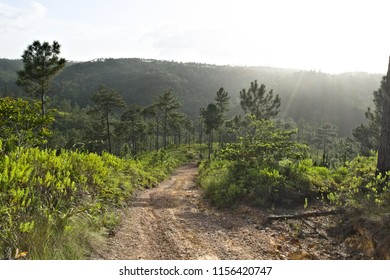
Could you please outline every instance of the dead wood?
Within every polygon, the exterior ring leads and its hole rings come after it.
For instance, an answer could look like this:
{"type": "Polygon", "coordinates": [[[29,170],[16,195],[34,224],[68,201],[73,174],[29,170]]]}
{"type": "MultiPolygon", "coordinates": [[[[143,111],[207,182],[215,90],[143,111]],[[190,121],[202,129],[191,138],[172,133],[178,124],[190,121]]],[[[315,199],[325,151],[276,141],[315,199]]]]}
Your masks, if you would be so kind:
{"type": "Polygon", "coordinates": [[[302,218],[301,220],[304,224],[310,228],[317,234],[321,237],[327,240],[329,240],[329,238],[325,235],[318,231],[316,227],[313,226],[304,219],[302,218]]]}
{"type": "Polygon", "coordinates": [[[322,211],[315,211],[303,213],[296,214],[280,215],[271,215],[266,218],[268,222],[270,222],[276,220],[280,220],[297,219],[301,219],[313,217],[317,217],[333,215],[338,215],[344,213],[344,209],[334,209],[336,210],[322,211]]]}

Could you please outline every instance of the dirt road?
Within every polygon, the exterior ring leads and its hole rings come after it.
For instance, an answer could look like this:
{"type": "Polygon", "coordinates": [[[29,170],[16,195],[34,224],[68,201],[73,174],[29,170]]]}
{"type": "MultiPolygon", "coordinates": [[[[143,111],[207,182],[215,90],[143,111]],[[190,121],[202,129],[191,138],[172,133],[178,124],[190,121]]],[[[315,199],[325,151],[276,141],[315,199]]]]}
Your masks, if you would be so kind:
{"type": "MultiPolygon", "coordinates": [[[[194,179],[197,173],[196,165],[188,165],[178,169],[170,178],[155,188],[141,191],[135,194],[132,201],[123,214],[122,223],[115,235],[109,238],[106,248],[97,254],[99,259],[154,259],[158,260],[171,259],[307,259],[334,259],[365,258],[355,252],[351,252],[346,244],[329,237],[319,229],[315,231],[311,228],[297,222],[274,222],[268,226],[263,225],[265,215],[262,211],[249,208],[242,208],[234,210],[218,210],[210,206],[203,197],[201,189],[195,185],[194,179]]],[[[311,222],[313,226],[331,221],[318,220],[311,222]]]]}

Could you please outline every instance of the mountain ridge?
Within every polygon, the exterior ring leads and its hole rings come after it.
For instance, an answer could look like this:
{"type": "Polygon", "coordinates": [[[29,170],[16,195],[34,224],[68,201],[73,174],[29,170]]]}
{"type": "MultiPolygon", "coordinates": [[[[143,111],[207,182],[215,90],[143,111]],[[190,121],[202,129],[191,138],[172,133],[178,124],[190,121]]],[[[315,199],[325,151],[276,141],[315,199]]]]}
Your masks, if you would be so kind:
{"type": "MultiPolygon", "coordinates": [[[[149,105],[155,96],[160,94],[169,87],[183,105],[183,110],[191,119],[196,120],[200,107],[206,107],[208,103],[213,102],[216,93],[221,86],[231,95],[231,115],[242,113],[239,104],[239,92],[244,88],[248,88],[251,82],[255,80],[266,85],[267,91],[271,89],[281,97],[282,105],[280,117],[285,118],[292,118],[296,123],[302,118],[314,126],[326,121],[331,122],[338,126],[340,135],[344,136],[350,135],[353,128],[365,121],[364,112],[372,103],[372,92],[378,88],[383,75],[360,72],[352,72],[337,74],[332,74],[321,72],[279,68],[267,66],[242,66],[220,65],[190,62],[183,62],[138,58],[115,59],[111,58],[106,58],[83,62],[69,62],[66,68],[55,78],[50,95],[54,103],[65,99],[83,107],[91,104],[90,98],[101,84],[118,91],[130,105],[134,103],[144,106],[149,105]]],[[[19,96],[23,95],[15,83],[17,76],[16,71],[23,68],[21,60],[0,59],[0,93],[4,95],[19,96]]]]}

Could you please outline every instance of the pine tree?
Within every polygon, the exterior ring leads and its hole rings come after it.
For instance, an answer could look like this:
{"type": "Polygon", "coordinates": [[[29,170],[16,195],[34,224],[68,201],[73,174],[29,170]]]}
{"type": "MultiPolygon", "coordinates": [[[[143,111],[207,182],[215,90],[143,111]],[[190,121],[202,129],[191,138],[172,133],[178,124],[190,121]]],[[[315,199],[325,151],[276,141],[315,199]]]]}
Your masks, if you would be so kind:
{"type": "Polygon", "coordinates": [[[326,166],[328,163],[328,159],[327,161],[328,155],[328,149],[334,142],[337,138],[337,127],[334,125],[326,122],[321,125],[321,126],[317,128],[316,134],[316,138],[317,142],[319,148],[323,150],[323,154],[322,165],[326,166]]]}
{"type": "MultiPolygon", "coordinates": [[[[154,148],[158,150],[160,146],[159,145],[159,140],[161,124],[161,116],[162,112],[161,111],[158,107],[158,105],[155,98],[154,103],[144,109],[143,114],[147,122],[147,125],[151,134],[152,135],[154,132],[155,136],[154,138],[155,142],[154,148]]],[[[153,137],[151,136],[150,139],[150,150],[152,150],[152,141],[151,143],[153,137]]]]}
{"type": "Polygon", "coordinates": [[[138,153],[139,149],[138,144],[140,141],[141,137],[145,130],[146,126],[143,120],[142,115],[142,108],[136,105],[132,105],[127,108],[121,116],[121,120],[120,121],[115,128],[115,133],[127,141],[130,141],[132,155],[134,156],[138,153]]]}
{"type": "Polygon", "coordinates": [[[221,87],[217,93],[215,99],[217,108],[221,119],[223,119],[225,118],[224,114],[228,111],[229,107],[229,103],[230,97],[228,94],[229,93],[225,91],[223,87],[221,87]]]}
{"type": "Polygon", "coordinates": [[[369,106],[365,113],[368,123],[360,125],[353,130],[352,134],[356,140],[360,143],[361,148],[360,152],[364,155],[368,156],[371,150],[378,150],[379,142],[381,131],[381,124],[383,112],[383,108],[384,96],[387,78],[385,75],[382,79],[381,84],[379,89],[373,92],[373,100],[374,106],[373,111],[369,106]]]}
{"type": "Polygon", "coordinates": [[[207,133],[209,137],[208,140],[208,158],[210,161],[211,157],[212,150],[213,136],[213,131],[219,128],[220,126],[220,118],[217,105],[213,103],[209,103],[211,104],[208,104],[207,108],[202,110],[202,114],[205,126],[206,131],[206,135],[207,133]]]}
{"type": "Polygon", "coordinates": [[[173,94],[171,89],[167,89],[163,94],[163,95],[158,96],[155,100],[156,109],[161,111],[162,122],[163,136],[163,146],[166,150],[167,146],[168,126],[169,122],[174,114],[176,113],[178,109],[182,107],[180,103],[173,94]]]}
{"type": "Polygon", "coordinates": [[[54,78],[65,66],[66,60],[63,58],[59,58],[60,50],[60,45],[55,40],[51,46],[47,41],[42,44],[38,41],[34,41],[32,45],[29,45],[22,56],[24,70],[18,71],[18,75],[17,84],[22,87],[27,94],[40,99],[42,116],[45,116],[45,105],[47,97],[46,96],[51,86],[51,83],[54,78]]]}
{"type": "Polygon", "coordinates": [[[381,131],[379,145],[378,153],[377,172],[384,175],[390,170],[390,57],[389,59],[388,70],[386,78],[386,83],[384,84],[383,99],[383,109],[381,125],[381,131]]]}
{"type": "Polygon", "coordinates": [[[241,99],[240,104],[245,113],[253,115],[257,119],[263,119],[267,120],[274,117],[279,113],[280,109],[281,101],[278,95],[273,96],[273,89],[266,93],[266,88],[264,84],[261,84],[259,88],[258,84],[256,79],[254,82],[251,82],[251,87],[247,90],[243,89],[240,93],[240,97],[241,99]]]}
{"type": "Polygon", "coordinates": [[[182,133],[183,133],[185,129],[186,117],[182,112],[177,111],[173,113],[172,113],[170,118],[169,127],[173,135],[174,139],[174,143],[179,146],[180,146],[182,137],[182,133]]]}
{"type": "Polygon", "coordinates": [[[218,128],[219,132],[219,144],[221,148],[223,139],[222,138],[223,128],[225,124],[226,120],[226,116],[225,115],[226,113],[229,109],[229,102],[230,98],[228,94],[229,93],[225,91],[223,87],[222,86],[216,94],[216,99],[215,97],[216,104],[218,111],[220,127],[218,128]]]}
{"type": "Polygon", "coordinates": [[[90,111],[91,114],[95,114],[100,115],[101,120],[105,123],[107,144],[108,152],[112,154],[110,123],[109,119],[113,112],[114,108],[121,108],[125,106],[125,102],[120,94],[113,89],[108,90],[105,86],[100,86],[99,88],[91,98],[91,100],[95,103],[95,107],[90,111]]]}

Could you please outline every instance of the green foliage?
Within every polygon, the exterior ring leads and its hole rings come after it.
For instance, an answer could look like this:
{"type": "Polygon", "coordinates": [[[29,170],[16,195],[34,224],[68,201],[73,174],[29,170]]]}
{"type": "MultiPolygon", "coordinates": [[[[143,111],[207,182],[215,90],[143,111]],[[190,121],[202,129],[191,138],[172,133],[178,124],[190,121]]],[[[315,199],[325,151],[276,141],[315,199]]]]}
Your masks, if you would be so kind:
{"type": "Polygon", "coordinates": [[[122,108],[125,106],[125,102],[120,94],[113,89],[108,89],[104,86],[102,84],[90,99],[94,102],[94,106],[89,112],[95,119],[94,127],[97,132],[97,135],[104,135],[104,137],[96,140],[107,140],[107,150],[110,154],[112,152],[110,122],[109,118],[112,115],[115,108],[122,108]],[[101,132],[105,130],[105,133],[101,132]]]}
{"type": "Polygon", "coordinates": [[[379,135],[380,135],[379,131],[377,131],[373,130],[373,128],[363,123],[353,129],[352,135],[360,145],[360,152],[365,156],[369,156],[369,155],[372,150],[376,150],[378,149],[379,141],[379,135]]]}
{"type": "Polygon", "coordinates": [[[91,99],[97,107],[93,108],[101,114],[105,116],[108,114],[111,114],[114,108],[118,107],[120,108],[125,106],[125,103],[122,97],[118,92],[113,89],[107,89],[105,86],[101,85],[91,98],[91,99]]]}
{"type": "MultiPolygon", "coordinates": [[[[21,149],[8,153],[0,158],[0,246],[2,258],[10,257],[7,252],[19,249],[30,252],[31,256],[46,258],[44,252],[48,250],[47,246],[57,246],[55,239],[69,240],[69,229],[79,224],[82,219],[89,218],[88,227],[95,225],[99,228],[104,226],[111,230],[118,222],[111,214],[114,208],[125,206],[134,189],[149,187],[153,186],[160,180],[166,177],[168,173],[181,162],[167,151],[162,151],[145,155],[139,160],[124,160],[104,152],[101,156],[93,153],[87,154],[62,150],[59,155],[54,151],[43,151],[36,148],[21,149]]],[[[69,257],[75,252],[69,252],[62,256],[69,257]]]]}
{"type": "Polygon", "coordinates": [[[122,115],[119,123],[115,127],[115,131],[118,136],[124,140],[127,145],[128,142],[131,146],[131,152],[127,153],[135,156],[139,150],[138,146],[141,146],[140,140],[145,133],[146,124],[143,120],[141,115],[142,111],[141,107],[133,105],[128,107],[122,115]]]}
{"type": "Polygon", "coordinates": [[[376,175],[377,154],[373,154],[369,157],[359,156],[334,170],[321,166],[314,165],[312,160],[303,157],[304,151],[295,146],[295,142],[289,140],[285,131],[272,130],[270,123],[263,123],[260,135],[256,133],[254,137],[242,137],[237,144],[228,144],[214,162],[204,162],[201,166],[199,181],[209,198],[219,207],[231,206],[240,203],[248,203],[252,205],[269,207],[278,206],[287,207],[307,205],[307,201],[320,201],[334,205],[366,209],[390,207],[390,183],[387,177],[380,174],[376,175]]]}
{"type": "Polygon", "coordinates": [[[172,89],[167,89],[169,90],[165,90],[163,94],[158,96],[154,98],[153,109],[154,113],[156,117],[160,116],[162,120],[163,140],[163,146],[165,150],[167,146],[168,127],[171,122],[180,116],[177,110],[182,107],[181,103],[178,100],[173,94],[172,89]]]}
{"type": "Polygon", "coordinates": [[[47,42],[40,43],[39,41],[35,41],[30,45],[29,45],[22,56],[24,68],[25,69],[17,72],[18,75],[17,84],[23,88],[25,92],[35,97],[39,97],[41,102],[42,115],[45,115],[45,110],[44,105],[46,102],[46,95],[51,85],[53,79],[65,66],[66,61],[58,56],[60,53],[60,46],[58,42],[54,41],[52,45],[47,42]]]}
{"type": "Polygon", "coordinates": [[[234,205],[238,199],[242,196],[243,191],[236,186],[235,181],[230,181],[231,177],[231,173],[230,171],[232,163],[229,161],[218,160],[214,161],[203,161],[200,167],[200,175],[198,179],[201,186],[204,188],[206,197],[209,197],[212,201],[217,207],[230,206],[234,205]]]}
{"type": "MultiPolygon", "coordinates": [[[[269,67],[249,67],[208,65],[196,63],[182,63],[167,61],[150,60],[133,58],[134,59],[103,59],[78,63],[67,62],[67,66],[53,81],[53,92],[59,100],[69,99],[74,104],[78,104],[84,108],[92,103],[90,98],[94,91],[100,84],[104,84],[108,87],[117,89],[123,96],[128,104],[139,104],[144,107],[151,103],[154,96],[158,95],[166,89],[170,87],[183,105],[183,112],[195,121],[200,107],[205,107],[209,103],[214,101],[215,91],[222,86],[231,95],[230,117],[241,112],[241,108],[239,104],[239,91],[244,88],[248,89],[248,81],[253,81],[254,77],[261,77],[261,82],[272,87],[279,95],[283,101],[281,112],[297,121],[302,117],[314,127],[325,121],[336,124],[341,136],[348,136],[353,128],[365,121],[364,109],[371,105],[371,98],[366,95],[377,88],[383,75],[379,74],[357,73],[330,74],[314,71],[300,71],[289,69],[280,69],[269,67]]],[[[16,71],[23,69],[22,60],[14,60],[0,59],[0,92],[3,96],[18,95],[20,90],[15,86],[16,71]]],[[[51,97],[51,105],[55,101],[51,97]]]]}
{"type": "Polygon", "coordinates": [[[329,193],[333,193],[336,188],[336,184],[332,177],[330,170],[324,167],[313,166],[312,161],[308,159],[302,160],[293,160],[285,159],[280,161],[278,165],[271,167],[264,164],[260,167],[248,166],[237,169],[237,165],[234,161],[226,160],[216,160],[211,163],[202,163],[199,181],[205,190],[206,196],[210,198],[217,207],[226,207],[234,205],[238,203],[246,203],[254,206],[265,207],[271,207],[275,206],[284,207],[304,206],[307,200],[314,201],[322,200],[327,198],[329,193]]]}
{"type": "Polygon", "coordinates": [[[220,116],[221,122],[223,122],[225,113],[228,111],[229,107],[229,103],[230,97],[228,93],[221,87],[217,93],[215,98],[216,104],[218,108],[218,112],[220,116]]]}
{"type": "Polygon", "coordinates": [[[165,150],[159,150],[151,152],[144,154],[139,157],[139,162],[141,162],[147,172],[152,174],[155,178],[154,181],[151,181],[152,185],[151,186],[155,184],[159,181],[166,178],[168,174],[170,174],[175,168],[179,166],[180,163],[186,161],[183,157],[184,154],[181,152],[174,153],[164,149],[165,150]]]}
{"type": "Polygon", "coordinates": [[[64,100],[55,110],[55,122],[51,125],[52,133],[48,140],[48,147],[54,149],[59,149],[63,148],[73,150],[85,150],[89,147],[88,140],[94,139],[92,133],[88,133],[92,130],[91,119],[87,113],[88,109],[83,108],[83,109],[78,106],[72,106],[69,101],[64,100]]]}
{"type": "Polygon", "coordinates": [[[0,98],[0,138],[7,147],[7,149],[12,149],[12,147],[28,147],[41,145],[47,141],[47,138],[50,134],[48,127],[55,119],[49,115],[42,116],[39,112],[40,103],[36,102],[30,102],[21,98],[15,99],[8,97],[4,98],[0,98]]]}
{"type": "Polygon", "coordinates": [[[205,129],[205,131],[208,136],[208,159],[210,160],[212,152],[213,134],[213,132],[221,126],[222,122],[221,114],[220,113],[217,105],[213,103],[209,103],[206,109],[202,108],[201,109],[201,120],[203,121],[203,125],[205,129]]]}
{"type": "Polygon", "coordinates": [[[279,113],[280,109],[281,101],[279,95],[273,96],[273,89],[266,93],[265,85],[261,84],[259,88],[258,84],[256,79],[253,83],[252,81],[250,87],[247,91],[244,88],[240,93],[240,104],[245,113],[251,114],[257,119],[265,119],[267,120],[274,117],[279,113]]]}
{"type": "Polygon", "coordinates": [[[218,129],[221,123],[220,118],[220,117],[217,105],[213,103],[209,103],[211,104],[208,104],[207,108],[201,112],[202,116],[203,117],[206,130],[206,133],[209,134],[213,131],[212,130],[218,129]]]}
{"type": "Polygon", "coordinates": [[[288,185],[302,195],[313,200],[318,199],[323,199],[330,191],[334,189],[335,183],[330,170],[328,168],[319,166],[314,166],[311,159],[304,159],[299,161],[294,164],[289,165],[288,169],[285,169],[284,172],[288,177],[288,185]]]}
{"type": "Polygon", "coordinates": [[[360,144],[360,149],[364,156],[369,156],[370,150],[377,150],[379,145],[379,141],[381,128],[381,122],[383,113],[384,95],[386,91],[386,83],[387,77],[383,76],[381,81],[379,89],[373,92],[373,96],[374,110],[368,107],[365,113],[366,118],[369,122],[366,124],[361,124],[353,130],[353,135],[357,140],[360,144]]]}
{"type": "Polygon", "coordinates": [[[367,208],[386,207],[390,206],[390,197],[389,195],[390,183],[386,176],[382,176],[381,174],[376,174],[377,155],[373,153],[370,157],[359,156],[351,161],[344,167],[339,168],[333,172],[333,177],[338,184],[336,189],[329,194],[329,200],[333,203],[339,205],[344,205],[361,208],[367,208]]]}
{"type": "Polygon", "coordinates": [[[249,127],[244,136],[240,137],[238,143],[230,143],[222,152],[222,156],[227,159],[235,161],[238,166],[249,167],[263,166],[265,164],[269,166],[276,166],[281,159],[288,158],[297,159],[303,157],[305,154],[306,146],[298,143],[292,140],[291,136],[297,132],[294,130],[278,130],[271,121],[263,120],[256,120],[250,117],[249,122],[249,127]]]}
{"type": "Polygon", "coordinates": [[[271,121],[251,119],[250,128],[245,137],[241,137],[238,143],[230,143],[221,152],[217,159],[213,163],[208,162],[201,165],[201,171],[199,179],[200,183],[204,188],[208,197],[219,207],[232,205],[238,202],[243,202],[258,206],[271,206],[275,204],[282,206],[289,206],[299,203],[303,204],[304,198],[314,199],[318,196],[328,191],[328,182],[333,183],[329,170],[323,167],[314,167],[311,160],[302,160],[305,156],[306,147],[292,140],[293,131],[278,130],[271,121]]]}
{"type": "Polygon", "coordinates": [[[320,124],[320,126],[316,129],[315,140],[316,144],[325,151],[327,151],[328,147],[333,144],[333,143],[337,138],[337,127],[334,125],[327,122],[320,124]]]}
{"type": "MultiPolygon", "coordinates": [[[[320,201],[337,203],[347,196],[343,189],[349,174],[355,172],[367,174],[372,177],[375,172],[374,160],[366,171],[367,160],[360,160],[365,164],[361,167],[356,166],[358,159],[333,171],[326,167],[314,165],[311,159],[306,158],[307,147],[293,140],[294,131],[277,129],[271,121],[249,119],[249,127],[237,143],[230,143],[220,153],[212,163],[206,162],[201,165],[201,171],[199,179],[200,183],[204,188],[208,197],[219,207],[230,206],[240,202],[263,207],[271,207],[275,206],[288,207],[307,205],[308,201],[320,201]]],[[[365,189],[375,193],[371,179],[361,182],[362,178],[359,174],[354,180],[360,180],[353,185],[366,185],[365,189]]],[[[375,200],[374,195],[369,195],[375,200]]]]}
{"type": "Polygon", "coordinates": [[[331,147],[329,154],[330,154],[334,155],[330,163],[330,168],[335,169],[346,164],[349,161],[353,160],[359,153],[359,146],[357,142],[354,138],[350,137],[346,137],[348,138],[340,138],[335,141],[331,147]]]}

